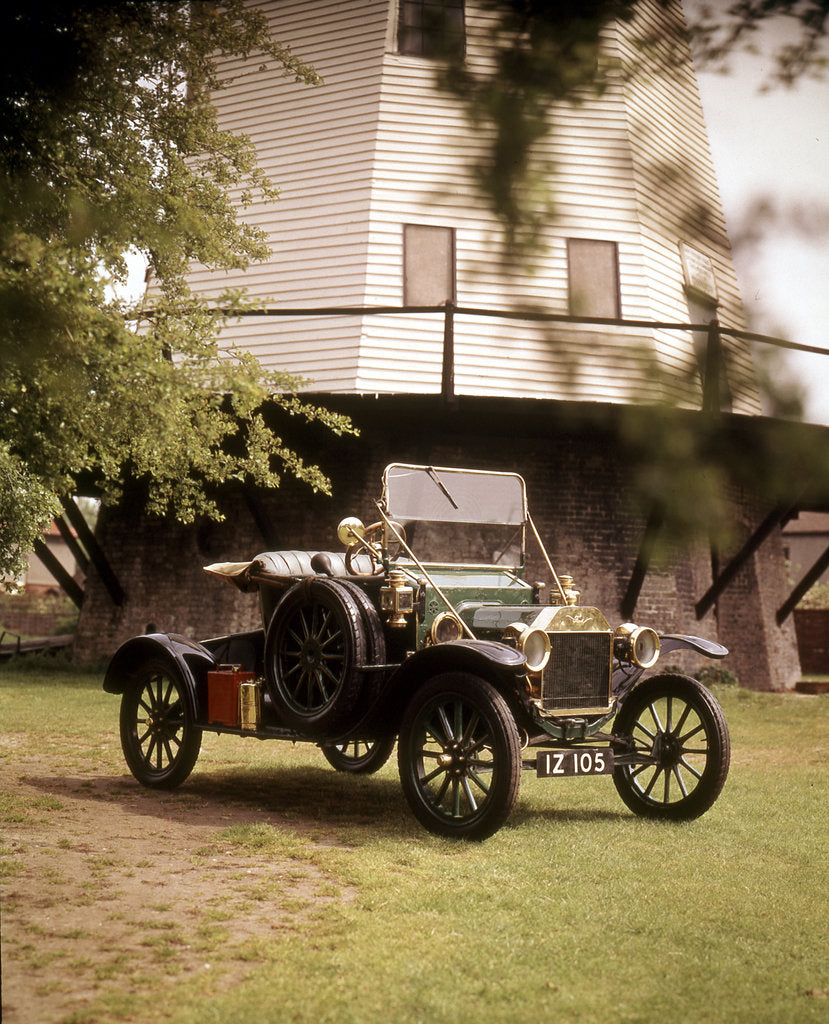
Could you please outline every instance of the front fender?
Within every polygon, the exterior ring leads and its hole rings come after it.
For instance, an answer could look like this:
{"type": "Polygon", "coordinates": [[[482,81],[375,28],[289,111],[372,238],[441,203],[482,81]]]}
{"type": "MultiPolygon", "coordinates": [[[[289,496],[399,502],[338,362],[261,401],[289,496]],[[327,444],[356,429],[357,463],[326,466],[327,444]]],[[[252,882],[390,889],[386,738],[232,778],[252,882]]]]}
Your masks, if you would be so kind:
{"type": "Polygon", "coordinates": [[[429,679],[445,672],[466,672],[482,677],[508,695],[514,680],[525,672],[526,658],[520,652],[503,644],[492,641],[460,639],[456,641],[426,647],[412,655],[388,678],[371,718],[379,717],[387,729],[391,727],[396,731],[406,705],[414,692],[429,679]]]}
{"type": "MultiPolygon", "coordinates": [[[[660,639],[660,657],[677,650],[684,649],[692,650],[707,657],[719,659],[725,657],[729,652],[727,648],[717,642],[691,635],[675,634],[661,634],[660,639]]],[[[612,685],[612,691],[620,703],[643,674],[645,670],[626,662],[614,661],[612,685]]]]}
{"type": "Polygon", "coordinates": [[[504,644],[493,641],[461,639],[447,643],[425,647],[408,658],[393,677],[396,686],[413,678],[420,682],[446,671],[467,671],[481,675],[495,682],[498,677],[512,678],[525,672],[526,658],[522,653],[504,644]]]}
{"type": "Polygon", "coordinates": [[[214,656],[202,645],[177,634],[148,634],[131,638],[119,647],[106,669],[103,685],[104,691],[115,694],[122,694],[135,676],[148,661],[156,660],[167,664],[176,669],[183,679],[194,720],[199,719],[198,683],[206,677],[206,672],[217,664],[214,656]]]}
{"type": "Polygon", "coordinates": [[[668,653],[680,649],[690,649],[709,658],[721,659],[729,654],[728,649],[717,642],[691,635],[673,634],[662,634],[660,638],[661,654],[668,653]]]}

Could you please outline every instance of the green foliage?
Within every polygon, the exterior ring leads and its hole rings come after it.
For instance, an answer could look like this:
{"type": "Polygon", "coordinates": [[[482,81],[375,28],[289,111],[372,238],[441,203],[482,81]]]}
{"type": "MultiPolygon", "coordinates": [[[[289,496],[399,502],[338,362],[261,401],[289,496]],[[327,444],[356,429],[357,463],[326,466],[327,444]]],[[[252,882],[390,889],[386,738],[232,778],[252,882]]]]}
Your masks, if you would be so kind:
{"type": "MultiPolygon", "coordinates": [[[[739,679],[733,671],[723,665],[715,663],[706,663],[690,674],[708,688],[720,686],[740,686],[739,679]]],[[[683,675],[687,674],[687,670],[680,665],[672,664],[663,665],[660,663],[657,670],[659,674],[676,674],[683,675]]]]}
{"type": "Polygon", "coordinates": [[[731,670],[724,666],[716,664],[710,664],[704,666],[695,673],[695,677],[707,687],[718,686],[739,686],[739,680],[736,674],[731,670]]]}
{"type": "Polygon", "coordinates": [[[438,76],[439,84],[461,102],[470,123],[480,135],[491,140],[482,159],[472,168],[481,192],[504,229],[505,255],[509,258],[538,249],[555,206],[548,185],[551,167],[537,163],[537,145],[551,134],[553,104],[564,99],[573,102],[603,87],[603,74],[598,61],[599,33],[614,19],[629,20],[635,7],[635,0],[575,0],[553,3],[542,0],[484,0],[483,5],[492,16],[488,38],[494,62],[484,70],[476,70],[459,55],[449,50],[438,76]]]}
{"type": "Polygon", "coordinates": [[[802,76],[821,77],[829,64],[825,48],[827,19],[829,15],[829,0],[741,0],[728,5],[704,3],[697,4],[697,16],[691,28],[699,59],[712,65],[727,68],[729,56],[738,48],[752,49],[758,28],[775,17],[787,30],[780,34],[784,40],[774,52],[770,63],[769,84],[791,85],[802,76]]]}
{"type": "MultiPolygon", "coordinates": [[[[489,37],[492,59],[483,69],[473,69],[448,38],[440,57],[439,83],[463,105],[468,119],[477,132],[490,141],[482,159],[473,168],[481,192],[503,227],[507,258],[521,257],[543,245],[543,235],[555,205],[548,184],[550,167],[538,164],[537,145],[552,133],[555,103],[576,104],[606,88],[609,74],[670,73],[677,59],[676,47],[659,32],[652,34],[643,20],[632,37],[633,45],[623,70],[600,58],[600,35],[614,22],[635,22],[638,3],[630,0],[480,0],[489,17],[489,37]]],[[[697,4],[689,7],[689,28],[698,61],[722,65],[736,48],[750,43],[758,28],[775,17],[783,16],[794,30],[773,54],[772,84],[790,84],[802,75],[820,75],[827,66],[825,47],[828,0],[744,0],[726,5],[697,4]]]]}
{"type": "MultiPolygon", "coordinates": [[[[66,595],[53,593],[39,594],[26,591],[18,592],[4,592],[0,589],[0,632],[5,630],[10,633],[23,636],[65,635],[74,632],[78,616],[78,608],[66,595]],[[30,624],[28,629],[20,629],[21,615],[24,623],[28,620],[30,624]],[[32,621],[32,615],[37,617],[32,621]]],[[[7,637],[5,643],[13,638],[7,637]]]]}
{"type": "Polygon", "coordinates": [[[807,609],[829,609],[829,583],[815,583],[801,600],[797,607],[807,609]]]}
{"type": "MultiPolygon", "coordinates": [[[[682,38],[659,32],[659,18],[638,16],[638,4],[621,0],[554,3],[544,0],[482,0],[487,12],[486,59],[462,60],[448,52],[438,64],[437,81],[460,105],[477,137],[486,141],[471,170],[487,205],[497,218],[503,234],[503,260],[509,265],[526,266],[533,254],[544,247],[555,216],[554,170],[541,156],[566,103],[570,109],[636,76],[669,76],[689,59],[682,38]],[[609,59],[600,46],[602,35],[613,22],[624,24],[624,66],[609,59]]],[[[829,494],[829,471],[823,439],[785,423],[757,422],[744,431],[736,417],[688,416],[678,409],[698,387],[696,366],[682,379],[674,365],[660,364],[651,348],[634,353],[648,376],[649,404],[620,408],[617,427],[630,467],[628,495],[638,515],[656,516],[661,523],[656,558],[669,559],[690,542],[711,541],[725,549],[734,543],[733,497],[743,490],[766,505],[789,502],[806,488],[812,496],[829,494]]],[[[787,14],[799,48],[779,51],[778,58],[792,77],[820,68],[820,50],[826,40],[826,0],[794,4],[784,0],[751,1],[700,12],[686,4],[702,36],[717,29],[721,56],[750,37],[756,28],[776,15],[787,14]]],[[[802,411],[801,389],[781,374],[777,360],[761,355],[757,378],[769,414],[797,419],[802,411]]],[[[579,369],[578,358],[567,353],[560,357],[574,375],[579,369]]],[[[679,18],[678,5],[664,4],[667,19],[679,18]]]]}
{"type": "Polygon", "coordinates": [[[217,510],[208,496],[209,485],[247,478],[273,488],[287,472],[322,490],[328,481],[267,430],[259,408],[272,395],[306,419],[321,419],[338,432],[349,428],[346,421],[298,400],[300,381],[279,373],[266,373],[249,354],[220,349],[218,335],[224,319],[192,296],[185,277],[194,260],[211,269],[243,267],[267,254],[263,232],[237,216],[257,195],[276,200],[277,190],[257,166],[251,140],[219,128],[210,94],[220,86],[217,65],[225,57],[257,58],[282,68],[285,74],[313,85],[318,77],[282,44],[270,38],[263,14],[238,0],[210,4],[129,2],[109,4],[11,0],[0,15],[6,58],[0,71],[0,447],[0,573],[18,572],[34,539],[58,509],[58,497],[91,490],[109,501],[117,500],[128,477],[151,481],[149,511],[174,511],[183,522],[217,510]],[[155,284],[151,310],[117,297],[113,287],[126,281],[128,252],[143,255],[155,284]]]}

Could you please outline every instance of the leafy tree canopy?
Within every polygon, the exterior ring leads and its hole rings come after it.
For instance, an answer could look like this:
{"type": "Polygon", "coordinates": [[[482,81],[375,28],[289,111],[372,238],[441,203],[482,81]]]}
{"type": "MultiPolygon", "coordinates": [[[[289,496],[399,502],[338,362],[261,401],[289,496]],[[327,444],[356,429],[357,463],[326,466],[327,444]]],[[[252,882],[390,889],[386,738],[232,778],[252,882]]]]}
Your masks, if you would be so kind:
{"type": "Polygon", "coordinates": [[[727,68],[730,55],[738,48],[755,49],[758,31],[772,19],[778,19],[786,30],[780,43],[771,54],[772,68],[766,87],[778,85],[790,86],[802,76],[822,77],[829,65],[825,46],[829,16],[829,0],[736,0],[730,3],[714,4],[702,1],[694,6],[691,30],[698,58],[711,65],[727,68]]]}
{"type": "Polygon", "coordinates": [[[267,254],[263,234],[236,216],[255,195],[276,199],[277,189],[258,169],[250,140],[219,128],[209,95],[224,84],[216,76],[217,57],[230,56],[273,64],[293,79],[315,84],[315,72],[269,35],[264,16],[237,0],[212,3],[66,2],[59,0],[8,0],[0,14],[4,54],[0,72],[0,574],[18,572],[41,529],[59,507],[59,497],[77,493],[84,480],[106,499],[116,499],[127,476],[147,480],[150,511],[173,511],[184,521],[215,510],[208,493],[212,484],[244,478],[275,487],[285,471],[325,490],[328,481],[266,429],[259,406],[272,394],[297,415],[322,419],[338,432],[349,428],[345,421],[300,401],[297,380],[264,371],[248,353],[219,351],[221,318],[191,296],[185,276],[193,260],[215,269],[243,267],[267,254]],[[126,281],[128,252],[141,253],[157,286],[149,315],[116,295],[113,286],[126,281]]]}

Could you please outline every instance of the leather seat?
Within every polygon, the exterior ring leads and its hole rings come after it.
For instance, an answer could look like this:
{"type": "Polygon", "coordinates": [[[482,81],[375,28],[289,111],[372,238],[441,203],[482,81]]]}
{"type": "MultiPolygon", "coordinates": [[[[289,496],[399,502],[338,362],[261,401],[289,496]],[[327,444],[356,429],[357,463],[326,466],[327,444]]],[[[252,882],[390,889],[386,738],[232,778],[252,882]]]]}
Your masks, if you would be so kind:
{"type": "MultiPolygon", "coordinates": [[[[260,576],[282,578],[299,578],[321,574],[311,563],[316,555],[324,555],[331,575],[335,577],[346,577],[350,575],[346,569],[344,552],[318,552],[303,550],[284,550],[262,553],[256,556],[249,570],[251,577],[260,576]]],[[[352,565],[360,574],[370,574],[373,570],[371,559],[366,553],[356,554],[352,561],[352,565]]]]}

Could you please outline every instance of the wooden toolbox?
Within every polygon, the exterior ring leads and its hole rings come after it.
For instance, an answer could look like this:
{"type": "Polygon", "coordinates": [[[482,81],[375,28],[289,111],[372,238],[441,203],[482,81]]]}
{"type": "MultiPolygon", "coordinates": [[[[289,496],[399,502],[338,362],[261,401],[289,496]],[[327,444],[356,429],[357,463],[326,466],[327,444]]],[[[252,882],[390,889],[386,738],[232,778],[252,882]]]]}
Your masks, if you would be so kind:
{"type": "Polygon", "coordinates": [[[207,672],[208,723],[238,728],[240,724],[240,708],[239,689],[242,682],[253,680],[255,673],[243,671],[238,665],[220,665],[216,670],[207,672]]]}

